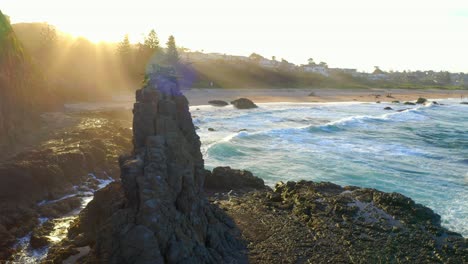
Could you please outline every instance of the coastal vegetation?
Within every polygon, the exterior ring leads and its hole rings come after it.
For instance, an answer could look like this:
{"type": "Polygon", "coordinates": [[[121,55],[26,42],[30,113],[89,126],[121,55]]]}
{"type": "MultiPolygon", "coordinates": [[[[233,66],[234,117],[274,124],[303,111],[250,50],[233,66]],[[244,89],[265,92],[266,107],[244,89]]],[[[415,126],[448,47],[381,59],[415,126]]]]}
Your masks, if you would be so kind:
{"type": "Polygon", "coordinates": [[[259,54],[255,53],[248,57],[223,55],[213,57],[209,54],[194,52],[177,45],[174,36],[170,36],[165,45],[161,43],[157,32],[153,29],[138,43],[131,43],[128,35],[124,35],[121,41],[117,43],[106,42],[94,43],[83,37],[73,37],[46,23],[20,23],[12,25],[17,37],[17,42],[23,44],[24,53],[28,55],[32,63],[41,70],[49,88],[63,101],[101,100],[110,98],[113,93],[123,91],[133,91],[139,86],[146,70],[154,63],[176,65],[182,88],[189,88],[354,88],[430,88],[453,89],[464,88],[463,84],[454,84],[446,81],[451,77],[444,73],[440,79],[436,73],[426,81],[417,81],[408,77],[388,79],[380,78],[384,72],[378,68],[370,77],[353,74],[344,70],[330,69],[325,62],[315,63],[312,58],[307,59],[308,65],[296,66],[283,59],[277,60],[275,56],[269,61],[259,54]],[[316,69],[325,69],[325,74],[316,69]]]}

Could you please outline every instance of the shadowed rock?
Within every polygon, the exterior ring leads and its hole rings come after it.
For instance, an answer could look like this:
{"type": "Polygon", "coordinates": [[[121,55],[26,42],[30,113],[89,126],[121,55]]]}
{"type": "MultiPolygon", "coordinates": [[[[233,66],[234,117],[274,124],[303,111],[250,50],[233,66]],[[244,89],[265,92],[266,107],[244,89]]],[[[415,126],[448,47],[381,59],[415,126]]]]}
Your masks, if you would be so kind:
{"type": "Polygon", "coordinates": [[[220,106],[220,107],[228,105],[229,103],[225,101],[219,100],[212,100],[208,102],[211,105],[216,106],[220,106]]]}
{"type": "Polygon", "coordinates": [[[210,190],[219,191],[242,190],[265,189],[265,187],[263,179],[254,176],[251,172],[244,170],[236,170],[229,167],[216,167],[211,173],[207,173],[207,175],[205,183],[205,187],[210,190]]]}
{"type": "Polygon", "coordinates": [[[200,141],[193,125],[186,98],[180,93],[177,81],[172,75],[159,71],[151,75],[147,85],[136,93],[136,102],[134,106],[133,138],[134,148],[132,155],[121,157],[119,161],[121,169],[121,187],[115,184],[98,192],[95,199],[83,212],[69,234],[72,241],[78,237],[93,246],[86,261],[96,263],[246,263],[243,243],[237,238],[240,234],[233,222],[228,219],[221,210],[210,204],[203,194],[205,175],[204,163],[200,149],[200,141]],[[113,194],[120,191],[123,195],[113,194]]]}

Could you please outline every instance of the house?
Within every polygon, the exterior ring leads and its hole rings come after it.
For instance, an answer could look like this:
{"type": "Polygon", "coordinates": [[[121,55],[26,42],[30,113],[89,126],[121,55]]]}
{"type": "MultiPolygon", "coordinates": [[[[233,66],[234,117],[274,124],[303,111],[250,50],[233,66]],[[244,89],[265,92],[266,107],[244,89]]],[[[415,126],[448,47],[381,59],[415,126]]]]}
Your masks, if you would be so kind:
{"type": "Polygon", "coordinates": [[[329,72],[328,67],[320,65],[314,64],[310,65],[302,65],[301,67],[302,71],[307,72],[311,72],[320,74],[325,76],[329,76],[329,72]]]}
{"type": "Polygon", "coordinates": [[[279,64],[277,61],[265,59],[266,58],[263,58],[259,60],[259,65],[263,66],[261,67],[270,68],[274,68],[278,67],[278,63],[279,64]]]}

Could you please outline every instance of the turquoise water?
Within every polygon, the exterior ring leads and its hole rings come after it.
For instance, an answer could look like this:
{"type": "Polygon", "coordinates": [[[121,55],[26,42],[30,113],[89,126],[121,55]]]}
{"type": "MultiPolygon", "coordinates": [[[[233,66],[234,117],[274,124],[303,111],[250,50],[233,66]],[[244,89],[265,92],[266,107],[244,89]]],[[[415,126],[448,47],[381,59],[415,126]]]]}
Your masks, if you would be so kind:
{"type": "Polygon", "coordinates": [[[444,105],[411,106],[391,104],[361,103],[344,103],[308,104],[286,103],[259,104],[260,108],[249,110],[237,110],[230,107],[218,108],[210,106],[200,106],[190,108],[202,142],[202,149],[207,167],[224,166],[246,169],[265,180],[267,184],[272,185],[278,181],[299,180],[328,181],[342,185],[351,185],[374,188],[389,192],[399,192],[431,208],[442,217],[442,222],[444,226],[468,237],[468,105],[461,105],[458,100],[440,100],[444,105]],[[412,108],[402,112],[382,110],[388,105],[396,110],[412,108]],[[207,131],[211,127],[216,131],[207,131]]]}

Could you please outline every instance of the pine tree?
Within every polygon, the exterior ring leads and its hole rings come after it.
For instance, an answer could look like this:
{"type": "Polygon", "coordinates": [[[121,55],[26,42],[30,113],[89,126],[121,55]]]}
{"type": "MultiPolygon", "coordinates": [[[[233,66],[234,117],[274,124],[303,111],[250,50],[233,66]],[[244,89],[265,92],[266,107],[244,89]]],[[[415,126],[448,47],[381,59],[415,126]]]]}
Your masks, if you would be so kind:
{"type": "Polygon", "coordinates": [[[157,50],[160,48],[159,45],[159,40],[156,33],[154,29],[152,29],[149,33],[147,37],[145,37],[144,44],[146,47],[153,51],[157,50]]]}
{"type": "Polygon", "coordinates": [[[166,44],[167,46],[166,55],[166,59],[169,64],[174,65],[178,63],[179,61],[179,56],[176,45],[174,36],[171,35],[168,40],[166,44]]]}
{"type": "Polygon", "coordinates": [[[126,34],[123,40],[119,43],[117,47],[117,51],[121,59],[122,65],[129,71],[132,67],[132,48],[130,43],[128,34],[126,34]]]}

